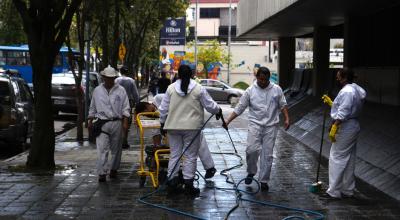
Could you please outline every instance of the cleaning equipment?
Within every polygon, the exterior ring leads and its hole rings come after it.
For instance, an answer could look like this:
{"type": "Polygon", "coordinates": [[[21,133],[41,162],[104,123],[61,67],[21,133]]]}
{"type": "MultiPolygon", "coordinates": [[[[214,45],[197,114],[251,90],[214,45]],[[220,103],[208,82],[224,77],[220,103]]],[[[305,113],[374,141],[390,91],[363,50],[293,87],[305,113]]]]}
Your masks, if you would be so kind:
{"type": "MultiPolygon", "coordinates": [[[[232,175],[227,171],[237,168],[241,167],[243,164],[243,159],[238,153],[235,146],[228,129],[226,129],[235,152],[236,153],[228,152],[224,152],[212,153],[215,154],[223,154],[234,155],[240,158],[240,164],[234,166],[221,171],[220,174],[226,176],[226,182],[232,184],[234,188],[226,188],[211,186],[207,183],[212,182],[207,180],[197,171],[202,178],[203,178],[206,183],[207,188],[212,188],[218,190],[230,191],[235,191],[236,197],[236,205],[229,210],[224,219],[228,219],[230,214],[239,207],[241,201],[245,201],[261,205],[298,212],[314,216],[317,216],[313,219],[317,220],[324,219],[324,215],[318,212],[303,209],[293,208],[287,206],[260,201],[248,198],[243,198],[242,193],[253,195],[257,194],[260,190],[260,183],[254,179],[258,186],[258,190],[251,192],[239,189],[239,185],[245,180],[245,178],[241,179],[236,185],[232,175]]],[[[176,209],[170,208],[164,205],[156,204],[146,201],[145,200],[156,193],[161,191],[164,187],[159,187],[158,189],[143,196],[136,200],[141,203],[149,205],[153,207],[163,209],[176,214],[185,216],[190,217],[194,219],[205,219],[205,218],[191,214],[191,213],[181,211],[176,209]]],[[[184,153],[189,148],[213,115],[203,124],[203,125],[199,131],[192,140],[182,153],[178,162],[174,165],[173,169],[177,168],[180,160],[184,153]]],[[[300,216],[288,216],[283,219],[305,219],[304,217],[300,216]]],[[[224,125],[225,123],[223,116],[222,118],[224,125]]],[[[166,181],[162,184],[165,185],[166,181]]],[[[227,163],[225,160],[225,166],[227,163]]],[[[166,178],[169,179],[170,177],[166,178]]]]}
{"type": "Polygon", "coordinates": [[[165,178],[166,169],[168,165],[168,162],[170,150],[168,146],[162,146],[158,147],[150,146],[145,146],[144,135],[146,129],[160,129],[160,124],[158,119],[160,114],[157,112],[144,112],[137,114],[136,119],[137,124],[140,135],[140,166],[137,172],[140,177],[139,184],[140,188],[144,186],[147,176],[151,177],[152,185],[156,189],[165,178]],[[144,160],[144,152],[146,152],[147,156],[144,160]],[[145,165],[148,165],[146,170],[145,165]]]}
{"type": "Polygon", "coordinates": [[[316,176],[316,181],[309,186],[309,192],[313,193],[317,193],[321,192],[322,187],[322,183],[323,182],[319,181],[319,175],[320,167],[322,156],[322,150],[324,137],[326,118],[327,113],[327,109],[324,105],[323,110],[323,119],[322,130],[320,146],[319,153],[318,166],[316,176]]]}

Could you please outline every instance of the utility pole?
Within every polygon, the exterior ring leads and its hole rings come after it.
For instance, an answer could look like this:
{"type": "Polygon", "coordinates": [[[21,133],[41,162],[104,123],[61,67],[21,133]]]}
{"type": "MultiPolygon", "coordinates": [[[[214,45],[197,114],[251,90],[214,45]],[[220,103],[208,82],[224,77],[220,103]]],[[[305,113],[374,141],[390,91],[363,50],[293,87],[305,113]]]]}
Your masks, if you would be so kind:
{"type": "Polygon", "coordinates": [[[227,82],[229,85],[230,81],[230,67],[231,51],[231,25],[232,9],[232,0],[229,0],[229,19],[228,36],[228,61],[227,78],[227,82]]]}
{"type": "Polygon", "coordinates": [[[198,63],[197,56],[197,27],[198,23],[197,25],[198,15],[198,0],[196,0],[195,16],[195,72],[197,75],[197,67],[198,63]]]}

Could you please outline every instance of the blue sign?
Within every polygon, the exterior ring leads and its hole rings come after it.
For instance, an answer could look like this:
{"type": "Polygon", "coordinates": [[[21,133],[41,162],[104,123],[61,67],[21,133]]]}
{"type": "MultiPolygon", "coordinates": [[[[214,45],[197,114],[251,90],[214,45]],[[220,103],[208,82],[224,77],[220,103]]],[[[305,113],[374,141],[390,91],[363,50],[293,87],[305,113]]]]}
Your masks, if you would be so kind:
{"type": "Polygon", "coordinates": [[[175,39],[172,38],[168,39],[159,39],[161,40],[160,45],[173,45],[171,46],[178,45],[185,45],[185,39],[175,39]]]}
{"type": "Polygon", "coordinates": [[[185,45],[185,41],[186,33],[185,35],[186,27],[186,21],[185,17],[180,17],[182,18],[170,18],[165,21],[163,26],[160,32],[160,45],[185,45]]]}

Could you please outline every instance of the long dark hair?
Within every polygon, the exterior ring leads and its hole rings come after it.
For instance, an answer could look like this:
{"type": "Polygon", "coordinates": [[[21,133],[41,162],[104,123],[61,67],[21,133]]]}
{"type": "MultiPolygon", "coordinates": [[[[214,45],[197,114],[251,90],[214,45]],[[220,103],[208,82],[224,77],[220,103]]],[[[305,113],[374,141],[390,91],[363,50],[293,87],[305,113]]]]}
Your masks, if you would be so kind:
{"type": "Polygon", "coordinates": [[[189,66],[185,65],[181,65],[178,70],[178,75],[180,80],[181,78],[181,90],[187,95],[188,86],[189,86],[192,73],[192,72],[189,66]]]}

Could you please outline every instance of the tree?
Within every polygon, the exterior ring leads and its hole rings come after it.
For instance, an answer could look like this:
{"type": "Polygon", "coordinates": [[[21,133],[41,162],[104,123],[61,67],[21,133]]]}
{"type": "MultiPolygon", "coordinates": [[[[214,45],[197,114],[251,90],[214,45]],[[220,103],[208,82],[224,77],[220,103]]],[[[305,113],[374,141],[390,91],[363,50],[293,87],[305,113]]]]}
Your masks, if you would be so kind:
{"type": "Polygon", "coordinates": [[[33,73],[33,80],[35,99],[34,98],[35,120],[33,142],[28,156],[27,167],[31,168],[48,169],[52,169],[55,167],[54,156],[55,140],[54,131],[54,120],[52,116],[51,86],[52,70],[55,58],[64,42],[69,30],[74,13],[78,8],[82,0],[49,0],[45,1],[37,0],[31,0],[27,1],[21,0],[13,0],[17,10],[22,19],[23,27],[27,37],[33,73]]]}
{"type": "MultiPolygon", "coordinates": [[[[90,21],[91,14],[93,5],[95,0],[83,0],[81,5],[75,13],[73,25],[69,31],[76,35],[77,41],[77,45],[79,49],[80,53],[76,58],[73,53],[71,47],[71,42],[69,34],[66,39],[66,43],[69,51],[68,55],[69,57],[69,64],[70,68],[75,80],[75,84],[76,88],[81,88],[82,77],[83,75],[83,68],[85,67],[85,33],[85,24],[90,21]],[[74,71],[77,67],[78,72],[74,71]],[[75,60],[78,65],[75,65],[75,60]]],[[[75,95],[76,99],[78,116],[77,119],[77,134],[76,141],[83,141],[83,133],[84,111],[84,106],[82,105],[84,98],[84,94],[82,90],[76,89],[75,91],[75,95]]],[[[91,36],[86,36],[86,38],[91,38],[91,36]]],[[[90,65],[87,61],[86,65],[90,65]]],[[[86,80],[90,81],[90,77],[86,80]]]]}
{"type": "Polygon", "coordinates": [[[0,44],[3,45],[21,44],[26,43],[26,36],[24,32],[21,19],[19,16],[15,16],[17,13],[17,11],[11,0],[1,0],[0,3],[0,44]]]}
{"type": "MultiPolygon", "coordinates": [[[[199,63],[203,64],[204,68],[205,78],[208,78],[208,73],[207,69],[212,63],[216,63],[218,62],[222,64],[227,64],[229,59],[231,59],[228,55],[228,53],[221,46],[217,40],[209,40],[204,43],[204,45],[198,45],[198,51],[197,55],[198,63],[199,63]]],[[[189,53],[185,56],[190,62],[194,62],[194,55],[193,53],[189,53]]],[[[193,41],[188,44],[188,48],[192,48],[194,45],[193,41]]]]}
{"type": "Polygon", "coordinates": [[[150,0],[146,1],[138,0],[126,1],[126,6],[121,13],[123,17],[123,28],[125,31],[124,37],[127,50],[127,54],[125,58],[125,62],[129,68],[133,68],[132,71],[136,73],[141,63],[149,66],[149,59],[146,59],[149,55],[158,58],[159,32],[164,22],[167,17],[176,17],[185,16],[185,12],[189,4],[189,0],[165,0],[161,1],[157,0],[150,0]]]}

